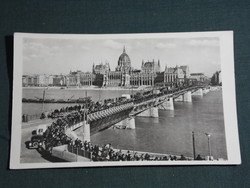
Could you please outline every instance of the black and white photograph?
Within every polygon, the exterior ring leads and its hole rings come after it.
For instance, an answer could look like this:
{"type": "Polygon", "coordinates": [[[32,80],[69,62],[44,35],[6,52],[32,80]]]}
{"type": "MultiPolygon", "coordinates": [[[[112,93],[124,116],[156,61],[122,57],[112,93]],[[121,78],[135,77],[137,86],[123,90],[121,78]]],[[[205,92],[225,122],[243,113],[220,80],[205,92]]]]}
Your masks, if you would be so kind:
{"type": "Polygon", "coordinates": [[[80,167],[109,166],[172,165],[218,165],[241,164],[238,134],[235,94],[233,37],[233,31],[218,31],[212,32],[133,34],[105,34],[101,35],[61,34],[42,34],[14,33],[14,74],[10,168],[14,169],[31,168],[80,167]]]}

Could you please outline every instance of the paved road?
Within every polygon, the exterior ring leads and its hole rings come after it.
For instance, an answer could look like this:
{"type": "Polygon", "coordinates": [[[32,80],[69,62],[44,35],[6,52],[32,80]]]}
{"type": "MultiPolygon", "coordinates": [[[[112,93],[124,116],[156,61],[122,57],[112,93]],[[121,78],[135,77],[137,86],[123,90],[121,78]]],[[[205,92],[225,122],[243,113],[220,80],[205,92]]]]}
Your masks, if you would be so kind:
{"type": "Polygon", "coordinates": [[[22,123],[22,131],[21,148],[20,163],[38,163],[43,162],[41,163],[52,162],[53,160],[53,159],[43,156],[35,149],[30,149],[26,148],[26,146],[25,142],[30,141],[32,135],[32,131],[37,129],[35,128],[37,128],[39,124],[49,124],[54,120],[48,119],[44,120],[37,120],[31,121],[27,123],[22,123]]]}

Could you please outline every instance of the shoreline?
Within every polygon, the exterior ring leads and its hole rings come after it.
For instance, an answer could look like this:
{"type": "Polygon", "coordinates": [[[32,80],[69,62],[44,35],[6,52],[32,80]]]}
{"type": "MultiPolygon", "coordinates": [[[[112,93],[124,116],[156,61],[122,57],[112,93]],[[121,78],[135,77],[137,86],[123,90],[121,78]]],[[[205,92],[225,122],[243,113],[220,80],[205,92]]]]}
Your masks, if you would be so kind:
{"type": "Polygon", "coordinates": [[[66,90],[111,90],[109,91],[118,90],[132,90],[132,89],[136,91],[145,90],[149,90],[153,88],[151,87],[141,86],[136,88],[132,88],[131,86],[131,88],[115,87],[104,87],[98,88],[100,87],[91,86],[93,87],[79,87],[81,88],[75,87],[68,87],[70,88],[62,87],[22,87],[22,89],[40,89],[57,90],[63,90],[61,91],[66,90]]]}

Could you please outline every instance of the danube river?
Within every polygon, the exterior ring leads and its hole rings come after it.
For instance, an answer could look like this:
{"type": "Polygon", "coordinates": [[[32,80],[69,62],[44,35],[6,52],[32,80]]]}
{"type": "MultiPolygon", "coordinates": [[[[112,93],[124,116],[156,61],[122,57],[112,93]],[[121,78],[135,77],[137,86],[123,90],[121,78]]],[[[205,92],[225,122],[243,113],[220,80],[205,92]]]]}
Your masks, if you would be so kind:
{"type": "MultiPolygon", "coordinates": [[[[102,145],[105,143],[111,143],[115,149],[116,148],[150,152],[183,155],[192,157],[193,152],[192,137],[192,131],[194,131],[195,141],[196,153],[205,156],[209,154],[208,147],[208,139],[205,133],[209,133],[211,135],[210,140],[211,153],[214,158],[220,158],[227,159],[227,154],[225,136],[222,99],[222,90],[214,90],[216,91],[211,91],[202,97],[196,96],[192,96],[192,103],[184,102],[175,102],[174,105],[175,111],[167,111],[159,110],[159,118],[136,117],[135,119],[136,129],[132,130],[126,129],[115,129],[111,128],[103,131],[91,136],[91,141],[95,144],[102,145]]],[[[90,96],[95,100],[118,97],[126,93],[131,93],[131,90],[114,90],[110,91],[106,90],[89,90],[87,93],[83,90],[70,90],[50,89],[46,91],[46,98],[63,99],[76,98],[90,96]]],[[[23,103],[23,113],[32,114],[41,113],[42,108],[42,104],[33,104],[23,103]]],[[[43,93],[43,89],[29,89],[25,88],[23,91],[23,98],[32,98],[37,97],[42,98],[43,93]]],[[[71,105],[74,104],[45,104],[44,109],[48,111],[64,106],[71,105]]]]}

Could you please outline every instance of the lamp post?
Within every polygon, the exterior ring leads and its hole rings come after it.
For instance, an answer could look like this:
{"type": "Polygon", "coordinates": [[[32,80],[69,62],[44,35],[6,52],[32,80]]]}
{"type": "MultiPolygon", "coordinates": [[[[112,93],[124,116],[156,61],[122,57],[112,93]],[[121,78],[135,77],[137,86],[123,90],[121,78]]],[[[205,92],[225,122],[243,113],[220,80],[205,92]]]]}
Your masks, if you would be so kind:
{"type": "Polygon", "coordinates": [[[42,106],[42,113],[44,113],[44,104],[46,92],[46,89],[48,89],[48,85],[47,88],[44,88],[43,95],[43,99],[42,103],[43,101],[42,106]]]}
{"type": "Polygon", "coordinates": [[[193,153],[194,161],[196,157],[195,146],[195,142],[194,131],[192,131],[192,135],[193,149],[193,153]]]}
{"type": "Polygon", "coordinates": [[[210,137],[211,135],[207,133],[204,134],[207,136],[208,140],[208,144],[209,156],[209,160],[211,160],[211,152],[210,141],[210,137]]]}

